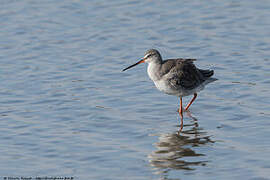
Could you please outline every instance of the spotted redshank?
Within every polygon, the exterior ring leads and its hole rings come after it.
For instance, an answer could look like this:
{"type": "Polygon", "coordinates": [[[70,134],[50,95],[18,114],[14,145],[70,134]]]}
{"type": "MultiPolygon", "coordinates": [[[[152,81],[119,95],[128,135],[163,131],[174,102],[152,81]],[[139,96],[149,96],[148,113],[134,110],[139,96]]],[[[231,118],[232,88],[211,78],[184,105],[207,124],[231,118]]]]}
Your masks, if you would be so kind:
{"type": "Polygon", "coordinates": [[[155,49],[151,49],[147,51],[142,59],[136,63],[122,70],[124,71],[137,65],[145,62],[148,63],[147,73],[150,78],[154,83],[157,88],[158,89],[166,94],[178,96],[180,99],[180,103],[179,114],[181,118],[180,133],[183,127],[183,116],[182,97],[192,95],[194,95],[192,99],[185,108],[187,111],[191,105],[197,97],[197,92],[203,90],[205,85],[218,79],[210,77],[214,74],[214,70],[203,70],[196,67],[193,63],[196,59],[184,59],[182,58],[163,60],[159,52],[155,49]]]}

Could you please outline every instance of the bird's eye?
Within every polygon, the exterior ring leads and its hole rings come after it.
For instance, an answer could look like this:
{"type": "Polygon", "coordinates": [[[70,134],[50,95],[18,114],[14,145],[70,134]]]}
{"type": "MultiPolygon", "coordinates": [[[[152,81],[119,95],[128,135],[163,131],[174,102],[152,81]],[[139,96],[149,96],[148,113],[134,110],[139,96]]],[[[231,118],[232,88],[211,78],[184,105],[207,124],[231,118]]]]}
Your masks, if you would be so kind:
{"type": "Polygon", "coordinates": [[[152,54],[148,54],[147,57],[148,58],[152,56],[152,54]]]}

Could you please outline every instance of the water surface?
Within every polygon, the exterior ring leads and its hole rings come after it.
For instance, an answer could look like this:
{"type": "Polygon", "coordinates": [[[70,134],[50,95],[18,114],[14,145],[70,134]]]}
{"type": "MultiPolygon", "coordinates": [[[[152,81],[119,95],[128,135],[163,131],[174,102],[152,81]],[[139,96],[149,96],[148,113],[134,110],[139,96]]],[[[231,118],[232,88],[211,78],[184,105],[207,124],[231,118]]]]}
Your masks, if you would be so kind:
{"type": "MultiPolygon", "coordinates": [[[[146,1],[47,1],[2,1],[0,8],[0,79],[0,145],[0,175],[13,177],[28,176],[74,177],[76,179],[217,179],[246,179],[250,180],[270,178],[270,129],[270,91],[270,18],[270,3],[266,1],[216,1],[198,2],[182,1],[178,2],[146,1]],[[151,48],[159,49],[164,59],[177,57],[190,58],[197,58],[196,65],[201,68],[211,68],[219,80],[210,84],[201,92],[188,113],[184,113],[184,128],[181,134],[177,135],[180,120],[177,111],[179,99],[159,92],[147,76],[146,65],[140,65],[125,72],[120,71],[143,57],[145,51],[151,48]]],[[[185,105],[193,97],[184,97],[185,105]]]]}

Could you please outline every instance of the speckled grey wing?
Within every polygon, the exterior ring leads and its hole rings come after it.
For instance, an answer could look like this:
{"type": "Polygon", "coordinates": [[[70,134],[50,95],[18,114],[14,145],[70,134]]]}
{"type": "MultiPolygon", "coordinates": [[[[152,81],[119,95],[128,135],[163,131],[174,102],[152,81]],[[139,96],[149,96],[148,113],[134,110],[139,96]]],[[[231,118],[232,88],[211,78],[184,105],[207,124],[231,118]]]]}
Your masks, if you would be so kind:
{"type": "Polygon", "coordinates": [[[194,60],[195,62],[195,59],[177,59],[175,62],[175,66],[171,68],[170,73],[169,71],[170,76],[168,78],[169,81],[172,86],[177,89],[181,89],[190,90],[195,88],[199,86],[201,82],[205,81],[204,80],[203,77],[193,63],[194,60]]]}

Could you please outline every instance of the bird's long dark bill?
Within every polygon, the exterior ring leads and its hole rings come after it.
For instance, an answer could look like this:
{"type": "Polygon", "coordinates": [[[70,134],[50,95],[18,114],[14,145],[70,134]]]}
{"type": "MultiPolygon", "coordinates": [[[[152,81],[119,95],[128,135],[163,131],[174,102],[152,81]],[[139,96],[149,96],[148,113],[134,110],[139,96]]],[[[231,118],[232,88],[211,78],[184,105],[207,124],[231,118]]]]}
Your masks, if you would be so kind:
{"type": "Polygon", "coordinates": [[[126,71],[126,70],[131,68],[137,65],[145,62],[145,60],[143,59],[134,64],[122,70],[122,71],[126,71]]]}

